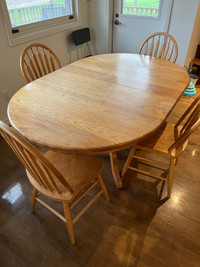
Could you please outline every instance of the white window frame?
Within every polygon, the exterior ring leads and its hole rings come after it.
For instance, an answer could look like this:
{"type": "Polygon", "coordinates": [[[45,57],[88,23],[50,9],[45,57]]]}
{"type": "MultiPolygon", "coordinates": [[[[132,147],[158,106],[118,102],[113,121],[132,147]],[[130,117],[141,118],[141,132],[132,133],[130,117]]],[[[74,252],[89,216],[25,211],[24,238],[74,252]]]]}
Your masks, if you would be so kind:
{"type": "Polygon", "coordinates": [[[37,22],[21,26],[19,26],[12,28],[6,3],[5,0],[1,0],[0,5],[7,34],[10,47],[11,46],[16,45],[25,42],[30,41],[34,39],[53,34],[57,32],[63,31],[71,28],[76,27],[81,25],[81,17],[79,13],[79,11],[78,4],[79,0],[72,0],[73,15],[73,19],[69,19],[69,16],[65,16],[39,22],[37,22]],[[12,32],[13,29],[19,29],[19,32],[15,33],[12,32]]]}
{"type": "Polygon", "coordinates": [[[160,0],[159,7],[158,16],[154,17],[154,16],[143,15],[133,14],[124,14],[123,11],[123,0],[121,2],[121,16],[126,17],[132,17],[139,18],[144,19],[142,18],[148,19],[159,20],[160,18],[160,11],[162,7],[162,4],[163,0],[160,0]]]}

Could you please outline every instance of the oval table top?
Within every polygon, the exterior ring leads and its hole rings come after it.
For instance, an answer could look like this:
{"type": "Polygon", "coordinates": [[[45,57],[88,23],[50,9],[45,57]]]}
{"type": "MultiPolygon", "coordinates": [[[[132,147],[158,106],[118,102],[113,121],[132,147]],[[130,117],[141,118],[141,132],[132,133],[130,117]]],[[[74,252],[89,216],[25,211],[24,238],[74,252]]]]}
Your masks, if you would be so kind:
{"type": "Polygon", "coordinates": [[[92,153],[97,154],[115,151],[128,147],[155,131],[164,120],[186,88],[189,83],[189,77],[186,71],[176,64],[160,59],[152,57],[134,54],[104,54],[90,57],[77,61],[28,84],[18,91],[12,98],[8,107],[8,114],[11,125],[29,140],[34,143],[49,149],[69,153],[79,153],[84,154],[92,153]]]}

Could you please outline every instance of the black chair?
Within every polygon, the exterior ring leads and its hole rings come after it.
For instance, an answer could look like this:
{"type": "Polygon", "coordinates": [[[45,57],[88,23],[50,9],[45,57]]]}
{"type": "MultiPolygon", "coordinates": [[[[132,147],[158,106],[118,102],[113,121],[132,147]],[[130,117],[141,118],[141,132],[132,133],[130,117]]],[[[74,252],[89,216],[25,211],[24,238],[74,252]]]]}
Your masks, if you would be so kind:
{"type": "Polygon", "coordinates": [[[77,49],[77,55],[78,59],[80,59],[79,52],[79,46],[82,45],[86,44],[87,47],[89,51],[89,55],[85,56],[87,57],[92,56],[92,54],[88,43],[91,39],[90,35],[90,31],[89,28],[84,28],[77,30],[73,32],[72,33],[72,37],[75,45],[77,49]]]}

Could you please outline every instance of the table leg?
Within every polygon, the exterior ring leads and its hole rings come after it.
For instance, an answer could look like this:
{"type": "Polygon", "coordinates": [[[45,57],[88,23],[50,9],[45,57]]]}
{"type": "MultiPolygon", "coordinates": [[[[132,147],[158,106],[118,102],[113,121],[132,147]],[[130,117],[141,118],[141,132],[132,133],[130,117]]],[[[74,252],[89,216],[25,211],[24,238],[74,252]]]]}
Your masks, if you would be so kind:
{"type": "Polygon", "coordinates": [[[113,176],[116,186],[118,189],[122,188],[122,180],[120,176],[119,169],[118,165],[117,152],[113,152],[108,154],[110,155],[111,167],[113,176]]]}

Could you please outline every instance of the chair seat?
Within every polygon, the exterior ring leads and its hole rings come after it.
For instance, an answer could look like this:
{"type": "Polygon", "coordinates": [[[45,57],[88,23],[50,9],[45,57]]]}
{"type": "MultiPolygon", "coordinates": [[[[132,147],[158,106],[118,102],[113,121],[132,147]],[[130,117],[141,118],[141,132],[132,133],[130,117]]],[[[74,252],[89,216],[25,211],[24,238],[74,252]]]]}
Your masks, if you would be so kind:
{"type": "Polygon", "coordinates": [[[34,187],[43,194],[58,201],[72,201],[73,199],[78,193],[101,173],[103,166],[101,160],[94,156],[78,155],[74,155],[54,152],[49,150],[44,156],[48,159],[63,176],[72,188],[74,193],[69,192],[61,183],[58,183],[61,195],[54,191],[49,193],[49,190],[45,190],[44,187],[38,187],[38,183],[37,186],[35,182],[30,173],[27,171],[28,178],[34,187]]]}
{"type": "MultiPolygon", "coordinates": [[[[168,150],[171,145],[175,142],[174,131],[174,127],[175,125],[171,123],[165,123],[158,131],[149,138],[145,139],[146,140],[136,145],[137,148],[145,150],[146,149],[158,152],[158,153],[165,154],[163,155],[169,154],[169,156],[177,156],[177,153],[179,156],[181,152],[184,151],[185,148],[187,144],[187,140],[183,145],[181,151],[177,151],[173,150],[170,155],[168,151],[168,150]]],[[[179,133],[181,129],[181,128],[179,125],[178,130],[179,133]]]]}

